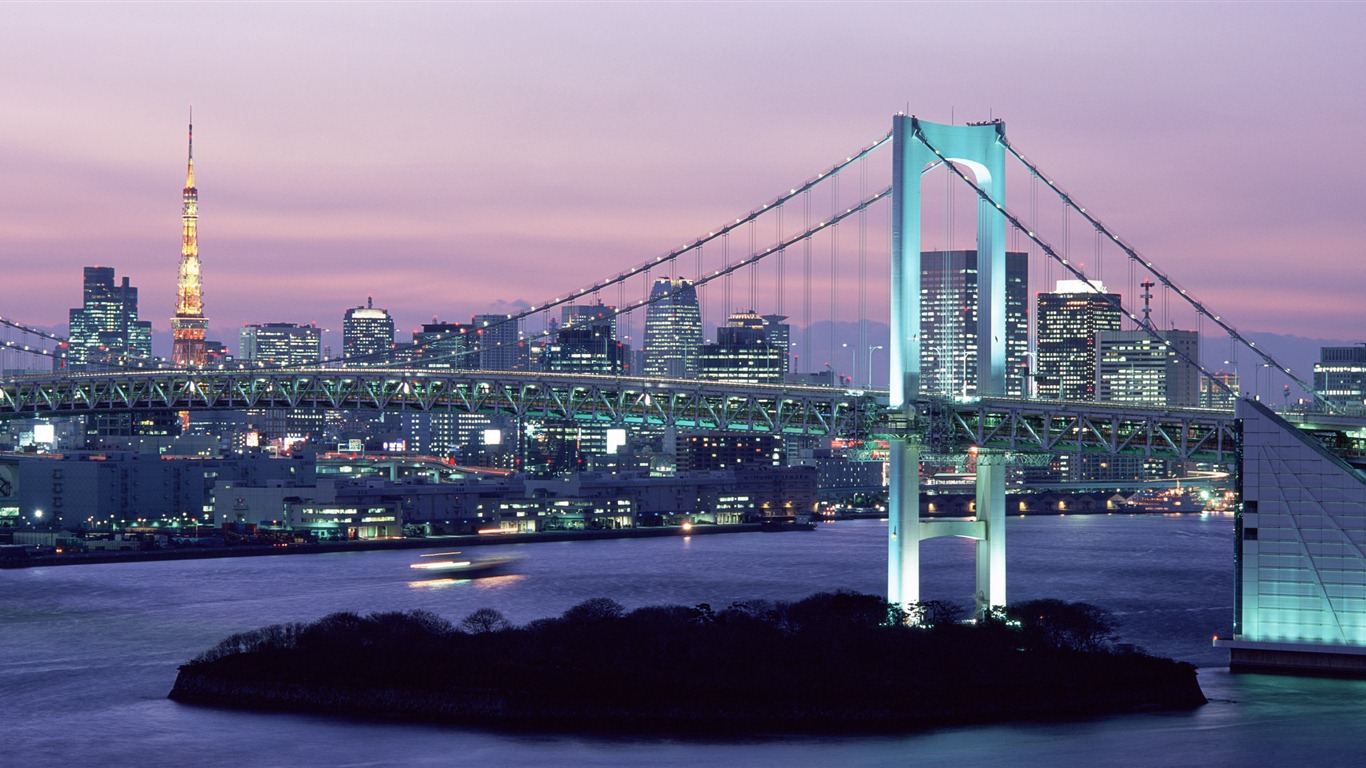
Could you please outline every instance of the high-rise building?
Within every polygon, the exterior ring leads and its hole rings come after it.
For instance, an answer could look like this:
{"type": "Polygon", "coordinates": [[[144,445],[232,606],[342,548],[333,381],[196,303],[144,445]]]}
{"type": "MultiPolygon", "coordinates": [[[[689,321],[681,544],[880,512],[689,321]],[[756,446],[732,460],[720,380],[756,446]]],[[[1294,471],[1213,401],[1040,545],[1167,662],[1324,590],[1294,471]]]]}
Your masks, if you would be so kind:
{"type": "Polygon", "coordinates": [[[544,349],[544,364],[547,370],[558,373],[572,373],[598,375],[612,375],[626,372],[629,368],[630,351],[629,347],[615,340],[612,334],[610,322],[606,319],[562,326],[544,349]]]}
{"type": "Polygon", "coordinates": [[[601,325],[605,324],[610,338],[615,339],[617,335],[617,322],[616,307],[605,305],[599,301],[594,304],[588,305],[568,305],[561,308],[561,328],[568,328],[589,323],[601,325]]]}
{"type": "Polygon", "coordinates": [[[1237,372],[1227,372],[1219,371],[1207,376],[1202,376],[1200,382],[1201,389],[1200,398],[1200,407],[1232,410],[1238,398],[1239,388],[1239,378],[1237,372]]]}
{"type": "Polygon", "coordinates": [[[1038,294],[1036,384],[1038,397],[1051,399],[1094,400],[1096,387],[1096,333],[1120,330],[1120,295],[1104,292],[1104,286],[1097,281],[1092,281],[1101,292],[1094,291],[1082,280],[1064,280],[1058,282],[1056,292],[1038,294]]]}
{"type": "Polygon", "coordinates": [[[699,371],[698,355],[702,340],[700,310],[695,288],[692,282],[685,279],[664,277],[655,281],[651,288],[650,296],[652,303],[647,307],[644,332],[642,376],[660,378],[697,378],[699,371]]]}
{"type": "Polygon", "coordinates": [[[366,305],[347,309],[343,321],[343,356],[348,364],[379,366],[390,364],[394,345],[395,328],[393,320],[386,309],[374,309],[372,298],[367,297],[366,305]]]}
{"type": "MultiPolygon", "coordinates": [[[[924,393],[949,396],[977,394],[978,338],[977,307],[977,253],[975,249],[923,252],[921,256],[921,388],[924,393]]],[[[1006,252],[1006,305],[1006,394],[1014,396],[1026,394],[1028,378],[1028,255],[1022,252],[1006,252]]]]}
{"type": "Polygon", "coordinates": [[[483,314],[473,316],[472,321],[477,337],[479,369],[493,371],[511,371],[526,370],[526,352],[520,338],[520,320],[513,319],[512,315],[483,314]]]}
{"type": "Polygon", "coordinates": [[[288,367],[315,365],[321,359],[321,330],[314,324],[303,325],[290,323],[248,324],[241,329],[239,358],[246,363],[288,367]]]}
{"type": "Polygon", "coordinates": [[[792,371],[792,353],[791,330],[790,325],[786,321],[789,316],[774,314],[762,315],[766,340],[771,348],[783,351],[782,366],[784,375],[792,371]]]}
{"type": "Polygon", "coordinates": [[[477,344],[478,336],[474,325],[434,321],[423,325],[420,330],[413,332],[413,343],[404,353],[405,363],[414,367],[438,370],[477,370],[480,366],[480,356],[477,344]]]}
{"type": "Polygon", "coordinates": [[[88,370],[105,366],[130,367],[146,363],[151,359],[151,323],[138,320],[138,289],[130,285],[129,277],[124,277],[121,283],[116,283],[114,268],[96,266],[84,268],[82,307],[71,309],[69,315],[69,349],[66,362],[71,370],[88,370]]]}
{"type": "Polygon", "coordinates": [[[1314,388],[1332,408],[1334,412],[1359,414],[1366,410],[1366,344],[1342,347],[1321,347],[1320,360],[1314,367],[1314,388]]]}
{"type": "Polygon", "coordinates": [[[717,327],[717,343],[701,345],[698,356],[698,378],[747,383],[781,383],[786,375],[787,350],[772,345],[768,340],[765,318],[751,311],[730,314],[726,326],[717,327]]]}
{"type": "Polygon", "coordinates": [[[171,324],[173,337],[172,362],[177,365],[205,365],[208,357],[205,343],[208,321],[203,312],[201,269],[197,240],[197,191],[194,180],[193,151],[193,128],[191,119],[189,130],[189,147],[186,183],[183,191],[182,214],[182,249],[178,272],[176,308],[171,324]]]}
{"type": "Polygon", "coordinates": [[[1126,331],[1101,331],[1096,334],[1096,382],[1095,399],[1099,401],[1177,407],[1199,407],[1201,403],[1200,370],[1192,361],[1199,360],[1199,336],[1195,330],[1137,330],[1126,331]],[[1152,336],[1155,332],[1165,343],[1152,336]]]}

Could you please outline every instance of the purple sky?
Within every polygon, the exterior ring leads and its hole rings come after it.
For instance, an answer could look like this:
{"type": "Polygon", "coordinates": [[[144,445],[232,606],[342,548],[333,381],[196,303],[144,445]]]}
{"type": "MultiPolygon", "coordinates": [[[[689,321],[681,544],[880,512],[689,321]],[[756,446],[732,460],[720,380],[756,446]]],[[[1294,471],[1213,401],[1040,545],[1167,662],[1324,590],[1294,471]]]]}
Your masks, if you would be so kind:
{"type": "Polygon", "coordinates": [[[114,266],[140,287],[142,312],[163,333],[173,310],[187,103],[194,102],[201,247],[211,334],[234,347],[242,322],[314,322],[336,329],[343,310],[373,294],[405,331],[435,315],[459,321],[500,301],[538,302],[664,251],[739,215],[884,133],[899,109],[939,122],[1005,118],[1012,141],[1150,258],[1244,330],[1351,339],[1366,339],[1361,256],[1366,247],[1366,193],[1365,4],[178,4],[8,4],[0,14],[0,316],[56,327],[79,302],[81,266],[114,266]]]}

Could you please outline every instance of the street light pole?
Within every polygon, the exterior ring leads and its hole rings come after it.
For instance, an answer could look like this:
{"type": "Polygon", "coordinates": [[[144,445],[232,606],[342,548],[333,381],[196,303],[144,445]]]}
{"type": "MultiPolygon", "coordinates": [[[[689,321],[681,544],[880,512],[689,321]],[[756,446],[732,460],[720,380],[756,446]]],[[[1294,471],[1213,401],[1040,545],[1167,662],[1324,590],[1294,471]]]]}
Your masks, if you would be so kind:
{"type": "Polygon", "coordinates": [[[867,386],[871,389],[874,385],[874,381],[872,365],[873,352],[884,348],[884,345],[870,345],[868,348],[868,363],[866,371],[867,377],[867,386]]]}

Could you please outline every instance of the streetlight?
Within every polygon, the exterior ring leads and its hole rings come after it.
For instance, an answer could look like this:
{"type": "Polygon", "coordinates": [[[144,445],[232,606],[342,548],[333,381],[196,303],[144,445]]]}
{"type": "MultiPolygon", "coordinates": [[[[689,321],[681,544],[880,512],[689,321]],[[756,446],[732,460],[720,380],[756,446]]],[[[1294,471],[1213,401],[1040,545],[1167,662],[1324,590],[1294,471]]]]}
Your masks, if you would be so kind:
{"type": "Polygon", "coordinates": [[[874,351],[884,349],[884,345],[870,345],[868,349],[868,365],[866,370],[867,372],[868,381],[867,385],[871,388],[873,385],[873,377],[872,360],[874,351]]]}

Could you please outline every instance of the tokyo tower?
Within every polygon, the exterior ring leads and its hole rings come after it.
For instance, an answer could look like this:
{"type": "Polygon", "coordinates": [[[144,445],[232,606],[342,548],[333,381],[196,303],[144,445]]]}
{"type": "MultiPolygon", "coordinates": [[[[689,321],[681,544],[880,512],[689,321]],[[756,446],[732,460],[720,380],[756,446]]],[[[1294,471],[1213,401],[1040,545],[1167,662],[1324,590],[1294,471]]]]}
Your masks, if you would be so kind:
{"type": "Polygon", "coordinates": [[[172,363],[182,366],[200,366],[206,363],[206,335],[208,320],[203,313],[201,270],[197,242],[197,190],[194,183],[192,110],[189,128],[189,148],[186,183],[183,192],[182,215],[183,224],[182,247],[178,276],[176,310],[171,322],[173,336],[172,363]]]}

